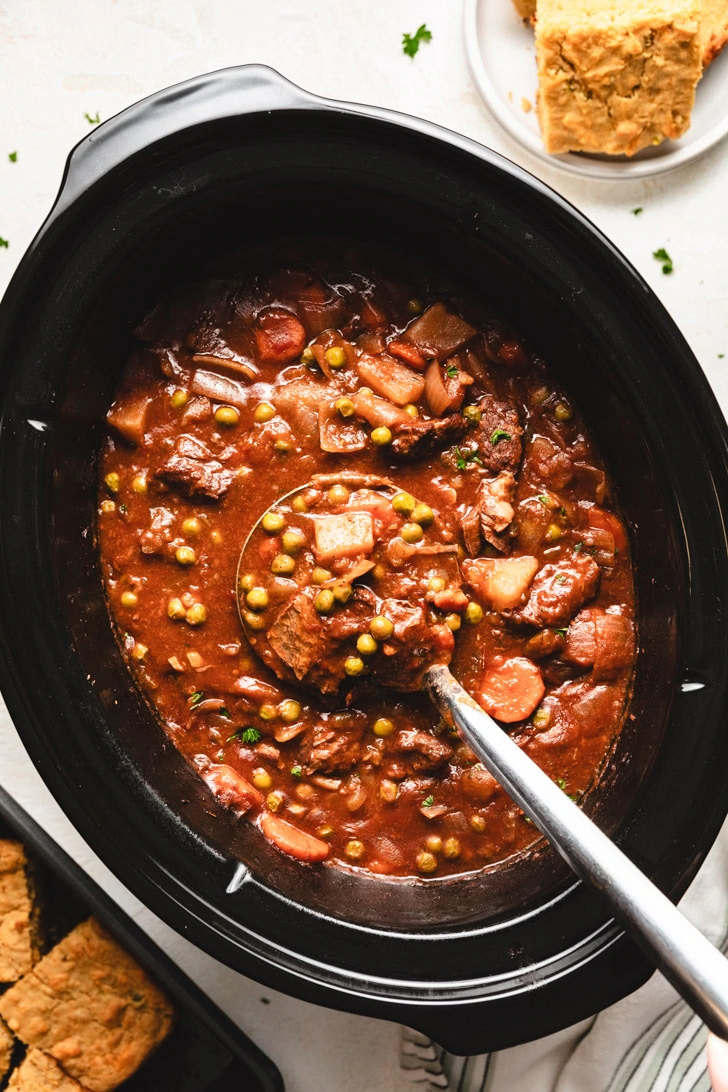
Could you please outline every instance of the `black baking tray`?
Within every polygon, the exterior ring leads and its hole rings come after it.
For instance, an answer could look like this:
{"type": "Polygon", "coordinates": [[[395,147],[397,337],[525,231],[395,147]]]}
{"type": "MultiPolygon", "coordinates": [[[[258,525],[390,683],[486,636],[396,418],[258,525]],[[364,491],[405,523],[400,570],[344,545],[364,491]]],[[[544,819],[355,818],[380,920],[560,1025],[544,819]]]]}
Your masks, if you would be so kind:
{"type": "Polygon", "coordinates": [[[39,880],[48,919],[46,933],[50,944],[55,943],[81,920],[93,914],[166,992],[174,1006],[176,1017],[172,1033],[133,1076],[119,1086],[119,1092],[162,1092],[166,1089],[184,1092],[284,1092],[284,1083],[276,1066],[146,935],[36,823],[5,791],[0,788],[0,837],[11,837],[21,841],[40,865],[39,880]]]}

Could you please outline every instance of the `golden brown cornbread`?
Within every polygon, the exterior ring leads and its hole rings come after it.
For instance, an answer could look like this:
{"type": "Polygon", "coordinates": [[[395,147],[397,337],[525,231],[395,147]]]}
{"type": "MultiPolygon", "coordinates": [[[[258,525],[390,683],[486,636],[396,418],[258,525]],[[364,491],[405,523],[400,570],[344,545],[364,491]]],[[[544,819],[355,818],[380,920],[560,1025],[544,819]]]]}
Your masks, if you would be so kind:
{"type": "Polygon", "coordinates": [[[539,0],[536,28],[536,43],[540,90],[538,112],[546,151],[555,154],[571,151],[632,155],[642,148],[682,134],[688,127],[697,83],[701,74],[700,0],[636,0],[628,7],[617,0],[539,0]]]}
{"type": "Polygon", "coordinates": [[[4,1022],[0,1019],[0,1083],[10,1068],[12,1054],[15,1042],[14,1038],[4,1022]]]}
{"type": "Polygon", "coordinates": [[[36,1049],[30,1049],[20,1066],[14,1071],[7,1087],[9,1092],[86,1092],[82,1085],[65,1073],[51,1057],[36,1049]]]}
{"type": "Polygon", "coordinates": [[[93,918],[78,926],[42,959],[32,971],[0,997],[0,1013],[17,1036],[31,1047],[41,1048],[59,1062],[67,1073],[83,1083],[92,1092],[109,1092],[129,1077],[169,1032],[172,1022],[172,1009],[167,999],[136,963],[93,918]]]}
{"type": "Polygon", "coordinates": [[[701,25],[702,53],[703,66],[707,66],[720,52],[728,40],[728,0],[702,0],[701,25]]]}
{"type": "Polygon", "coordinates": [[[536,0],[512,0],[517,13],[523,20],[527,20],[531,22],[535,22],[537,5],[536,0]]]}
{"type": "Polygon", "coordinates": [[[28,874],[28,862],[22,843],[9,840],[0,840],[0,982],[13,982],[29,971],[39,957],[36,930],[36,916],[31,886],[28,874]]]}

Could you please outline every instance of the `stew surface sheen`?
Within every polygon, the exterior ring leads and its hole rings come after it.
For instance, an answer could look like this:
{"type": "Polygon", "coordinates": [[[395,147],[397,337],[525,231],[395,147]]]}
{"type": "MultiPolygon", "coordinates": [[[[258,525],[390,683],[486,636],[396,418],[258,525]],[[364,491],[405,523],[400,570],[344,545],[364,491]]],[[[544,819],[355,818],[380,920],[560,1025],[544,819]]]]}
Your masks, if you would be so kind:
{"type": "Polygon", "coordinates": [[[222,804],[253,821],[280,850],[306,862],[324,861],[385,875],[438,877],[496,866],[538,840],[533,826],[417,688],[429,663],[448,662],[463,685],[561,787],[577,801],[596,783],[625,715],[635,655],[633,578],[628,539],[605,470],[578,411],[529,347],[479,303],[380,252],[309,243],[250,253],[161,301],[136,330],[138,342],[111,408],[101,462],[97,536],[110,611],[132,672],[168,734],[222,804]]]}

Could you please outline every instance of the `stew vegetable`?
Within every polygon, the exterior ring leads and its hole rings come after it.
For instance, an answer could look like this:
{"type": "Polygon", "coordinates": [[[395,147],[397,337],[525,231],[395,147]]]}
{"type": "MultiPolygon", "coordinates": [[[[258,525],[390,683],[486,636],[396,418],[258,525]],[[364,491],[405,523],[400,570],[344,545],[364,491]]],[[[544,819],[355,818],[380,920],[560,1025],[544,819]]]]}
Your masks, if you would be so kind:
{"type": "Polygon", "coordinates": [[[223,805],[252,821],[277,848],[303,862],[328,862],[390,875],[442,876],[496,865],[535,842],[537,831],[419,690],[422,673],[433,662],[449,663],[462,684],[568,794],[578,800],[595,784],[625,715],[635,655],[633,579],[628,539],[605,470],[578,411],[536,354],[504,324],[413,267],[402,272],[387,255],[310,244],[250,255],[162,300],[136,330],[137,343],[112,406],[102,455],[98,534],[110,610],[134,676],[170,737],[223,805]]]}

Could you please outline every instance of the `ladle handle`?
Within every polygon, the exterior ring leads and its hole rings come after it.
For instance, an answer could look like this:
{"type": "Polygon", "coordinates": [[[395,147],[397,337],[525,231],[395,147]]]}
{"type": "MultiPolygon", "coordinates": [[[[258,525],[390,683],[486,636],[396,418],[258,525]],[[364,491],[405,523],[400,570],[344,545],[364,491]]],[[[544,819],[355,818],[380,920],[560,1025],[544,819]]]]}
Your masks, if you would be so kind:
{"type": "Polygon", "coordinates": [[[461,735],[515,801],[556,848],[579,877],[595,886],[609,902],[613,911],[646,954],[711,1029],[723,1039],[728,1039],[728,961],[707,939],[527,755],[469,696],[445,666],[430,667],[425,678],[427,687],[440,712],[451,715],[461,735]]]}

